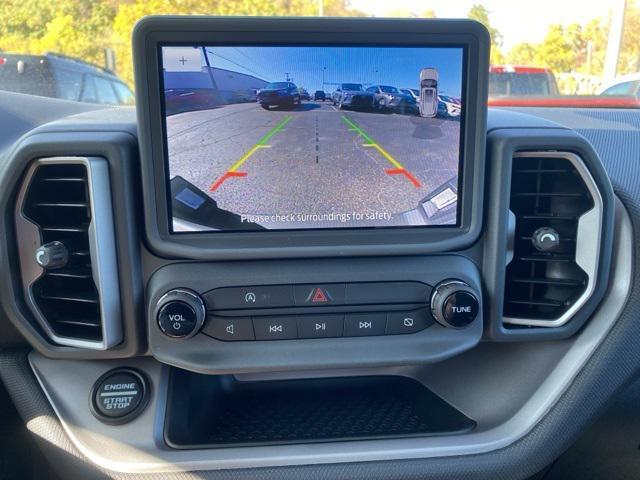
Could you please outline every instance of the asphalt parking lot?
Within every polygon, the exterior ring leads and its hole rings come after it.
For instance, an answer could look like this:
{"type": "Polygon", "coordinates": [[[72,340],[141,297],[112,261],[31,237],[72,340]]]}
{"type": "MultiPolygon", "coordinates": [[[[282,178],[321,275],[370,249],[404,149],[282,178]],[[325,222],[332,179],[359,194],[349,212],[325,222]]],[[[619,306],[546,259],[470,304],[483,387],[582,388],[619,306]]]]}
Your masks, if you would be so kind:
{"type": "Polygon", "coordinates": [[[167,118],[168,149],[171,162],[171,176],[180,175],[213,198],[221,208],[243,215],[262,215],[261,224],[273,228],[298,228],[365,225],[387,225],[391,216],[414,209],[427,194],[457,174],[460,124],[457,120],[385,113],[339,110],[328,102],[304,102],[297,108],[264,110],[256,103],[233,104],[214,109],[177,114],[167,118]],[[312,215],[333,213],[335,218],[319,220],[312,215]],[[293,224],[286,215],[298,215],[293,224]]]}

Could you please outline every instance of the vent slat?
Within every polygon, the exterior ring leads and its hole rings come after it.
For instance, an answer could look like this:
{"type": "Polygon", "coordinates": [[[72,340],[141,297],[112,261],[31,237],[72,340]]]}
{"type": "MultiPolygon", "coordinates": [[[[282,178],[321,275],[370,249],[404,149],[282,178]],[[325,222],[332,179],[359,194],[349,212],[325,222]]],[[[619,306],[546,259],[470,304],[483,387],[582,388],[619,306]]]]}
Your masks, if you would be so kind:
{"type": "Polygon", "coordinates": [[[506,301],[510,304],[521,305],[537,306],[542,307],[551,307],[556,308],[562,306],[563,302],[551,300],[546,300],[524,299],[509,299],[506,301]]]}
{"type": "Polygon", "coordinates": [[[51,271],[46,273],[46,275],[52,277],[66,278],[85,279],[91,279],[92,277],[91,272],[73,271],[51,271]]]}
{"type": "Polygon", "coordinates": [[[85,303],[96,304],[98,303],[98,299],[94,297],[75,296],[60,294],[59,295],[53,294],[43,294],[39,297],[46,300],[66,302],[72,302],[85,303]]]}
{"type": "Polygon", "coordinates": [[[525,262],[546,262],[544,263],[553,262],[571,262],[574,260],[568,256],[555,255],[551,256],[544,256],[530,255],[528,256],[520,256],[516,258],[519,260],[525,262]]]}
{"type": "Polygon", "coordinates": [[[100,328],[100,323],[93,320],[81,321],[83,320],[56,320],[55,323],[65,325],[74,326],[78,326],[94,328],[100,328]]]}
{"type": "MultiPolygon", "coordinates": [[[[559,239],[562,242],[574,242],[577,240],[573,237],[568,237],[570,238],[563,237],[559,239]]],[[[534,237],[528,236],[522,236],[518,239],[525,241],[532,241],[532,238],[534,237]]]]}
{"type": "Polygon", "coordinates": [[[534,215],[530,215],[524,214],[519,217],[526,220],[556,220],[563,221],[563,220],[570,221],[578,219],[574,216],[561,215],[547,214],[542,214],[538,213],[534,215]]]}
{"type": "Polygon", "coordinates": [[[569,169],[557,169],[550,168],[546,169],[521,169],[517,171],[517,173],[524,174],[556,174],[569,173],[572,171],[569,169]]]}
{"type": "Polygon", "coordinates": [[[46,178],[40,179],[41,184],[42,183],[60,183],[81,182],[86,182],[86,179],[81,177],[48,177],[46,178]]]}
{"type": "Polygon", "coordinates": [[[88,204],[85,202],[38,202],[33,205],[38,207],[59,208],[57,207],[76,208],[88,208],[88,204]]]}
{"type": "Polygon", "coordinates": [[[44,232],[48,232],[69,233],[85,233],[88,229],[85,227],[63,227],[45,226],[40,229],[44,232]]]}
{"type": "Polygon", "coordinates": [[[513,160],[511,185],[510,208],[516,218],[515,242],[512,260],[506,268],[505,283],[504,315],[510,319],[551,321],[561,317],[586,288],[588,278],[585,273],[576,263],[576,236],[579,218],[593,206],[593,200],[586,185],[572,162],[560,155],[558,157],[546,156],[516,156],[513,160]],[[554,229],[560,237],[560,243],[551,251],[544,252],[537,250],[532,239],[538,228],[554,229]]]}
{"type": "Polygon", "coordinates": [[[534,284],[551,285],[572,287],[576,286],[580,286],[585,285],[583,281],[568,279],[542,278],[522,278],[516,277],[511,279],[511,282],[518,283],[534,284]]]}
{"type": "Polygon", "coordinates": [[[565,192],[517,192],[512,194],[512,196],[519,197],[570,197],[579,198],[583,195],[579,193],[565,192]]]}

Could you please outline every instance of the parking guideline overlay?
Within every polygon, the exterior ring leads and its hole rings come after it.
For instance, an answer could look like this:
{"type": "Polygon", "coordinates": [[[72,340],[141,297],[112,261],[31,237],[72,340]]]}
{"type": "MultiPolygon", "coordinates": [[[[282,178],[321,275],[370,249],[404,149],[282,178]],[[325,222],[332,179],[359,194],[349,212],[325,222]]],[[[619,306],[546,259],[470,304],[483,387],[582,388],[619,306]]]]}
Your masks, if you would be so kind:
{"type": "Polygon", "coordinates": [[[355,131],[365,140],[369,142],[362,145],[363,147],[374,148],[388,161],[396,168],[390,169],[386,169],[385,173],[389,175],[395,175],[400,174],[405,176],[416,188],[420,188],[421,186],[420,182],[406,168],[384,149],[374,140],[360,127],[352,120],[347,117],[344,114],[341,118],[345,123],[351,127],[350,130],[355,131]]]}
{"type": "Polygon", "coordinates": [[[270,130],[262,137],[258,141],[253,147],[249,150],[238,160],[220,177],[211,185],[210,190],[211,192],[215,192],[227,179],[234,177],[243,177],[247,176],[247,172],[238,172],[237,170],[258,150],[262,148],[269,148],[272,146],[267,144],[270,139],[284,128],[284,127],[293,117],[288,115],[274,127],[270,130]]]}

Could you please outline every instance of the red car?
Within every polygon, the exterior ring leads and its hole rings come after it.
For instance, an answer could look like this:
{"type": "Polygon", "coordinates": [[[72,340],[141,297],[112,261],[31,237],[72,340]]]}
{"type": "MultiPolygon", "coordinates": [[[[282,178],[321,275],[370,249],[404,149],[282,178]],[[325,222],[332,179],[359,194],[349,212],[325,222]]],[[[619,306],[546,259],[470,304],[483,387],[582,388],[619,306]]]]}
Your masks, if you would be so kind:
{"type": "Polygon", "coordinates": [[[559,93],[555,77],[552,71],[545,68],[521,66],[494,65],[490,67],[489,80],[489,97],[517,96],[557,96],[559,93]]]}

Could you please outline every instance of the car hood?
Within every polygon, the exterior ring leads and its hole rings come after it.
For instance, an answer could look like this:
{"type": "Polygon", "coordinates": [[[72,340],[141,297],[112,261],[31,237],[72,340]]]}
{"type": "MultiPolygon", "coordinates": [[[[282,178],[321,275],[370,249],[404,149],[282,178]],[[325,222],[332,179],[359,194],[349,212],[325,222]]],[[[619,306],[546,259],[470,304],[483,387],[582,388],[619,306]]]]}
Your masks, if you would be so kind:
{"type": "Polygon", "coordinates": [[[260,93],[270,93],[281,92],[285,92],[289,89],[285,88],[279,88],[277,89],[262,89],[261,88],[260,93]]]}
{"type": "Polygon", "coordinates": [[[350,94],[355,95],[355,94],[369,96],[370,96],[374,95],[370,92],[363,91],[359,90],[342,90],[342,93],[346,94],[350,94]]]}

